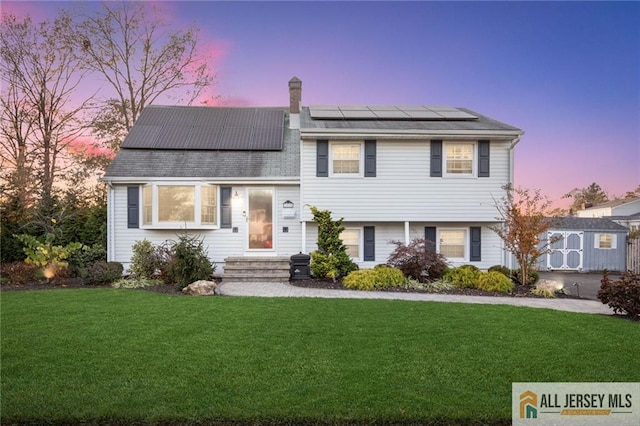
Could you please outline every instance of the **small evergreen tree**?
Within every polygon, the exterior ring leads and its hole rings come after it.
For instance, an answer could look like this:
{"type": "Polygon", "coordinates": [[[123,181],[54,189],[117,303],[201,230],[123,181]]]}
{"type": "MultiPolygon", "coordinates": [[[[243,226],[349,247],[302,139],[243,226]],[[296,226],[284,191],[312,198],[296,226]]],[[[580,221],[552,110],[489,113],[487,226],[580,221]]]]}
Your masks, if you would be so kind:
{"type": "Polygon", "coordinates": [[[320,210],[312,205],[311,210],[314,220],[318,227],[318,239],[317,243],[318,249],[311,253],[311,271],[314,276],[320,278],[331,278],[335,281],[337,277],[345,276],[352,271],[359,268],[351,259],[346,251],[346,247],[340,237],[341,232],[346,228],[342,225],[343,219],[333,220],[331,216],[331,212],[327,210],[320,210]]]}

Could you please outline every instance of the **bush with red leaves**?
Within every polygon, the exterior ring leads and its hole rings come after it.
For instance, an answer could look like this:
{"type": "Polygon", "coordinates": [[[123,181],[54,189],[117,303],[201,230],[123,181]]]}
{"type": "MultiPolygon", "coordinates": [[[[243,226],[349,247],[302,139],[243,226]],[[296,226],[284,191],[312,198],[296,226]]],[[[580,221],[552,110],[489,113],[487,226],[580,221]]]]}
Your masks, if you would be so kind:
{"type": "Polygon", "coordinates": [[[448,264],[446,258],[433,250],[434,243],[422,238],[418,238],[413,240],[407,245],[399,241],[391,241],[396,247],[387,260],[387,264],[401,270],[405,276],[421,282],[429,282],[439,279],[448,268],[448,264]]]}
{"type": "Polygon", "coordinates": [[[623,313],[635,319],[640,319],[640,274],[636,274],[629,271],[623,274],[619,280],[613,281],[610,279],[606,271],[605,271],[598,294],[598,298],[603,304],[607,304],[617,313],[623,313]]]}

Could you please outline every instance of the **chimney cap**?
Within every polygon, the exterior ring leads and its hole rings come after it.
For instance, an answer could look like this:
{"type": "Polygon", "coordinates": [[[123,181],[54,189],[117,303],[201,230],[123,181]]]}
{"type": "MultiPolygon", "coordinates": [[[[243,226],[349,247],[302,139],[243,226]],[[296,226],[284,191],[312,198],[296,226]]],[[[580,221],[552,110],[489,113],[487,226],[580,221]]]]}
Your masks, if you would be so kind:
{"type": "Polygon", "coordinates": [[[298,77],[294,76],[289,81],[289,86],[293,88],[297,88],[301,87],[301,84],[302,82],[298,77]]]}

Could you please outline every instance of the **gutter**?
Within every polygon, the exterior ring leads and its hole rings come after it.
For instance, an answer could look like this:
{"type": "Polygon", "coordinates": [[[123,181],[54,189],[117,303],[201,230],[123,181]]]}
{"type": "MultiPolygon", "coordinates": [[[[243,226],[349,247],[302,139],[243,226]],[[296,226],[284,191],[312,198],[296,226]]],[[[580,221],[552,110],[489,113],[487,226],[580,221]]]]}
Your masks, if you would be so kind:
{"type": "Polygon", "coordinates": [[[300,129],[300,135],[301,139],[321,139],[325,137],[352,139],[360,139],[374,136],[385,139],[419,139],[445,137],[452,138],[475,139],[481,138],[500,139],[517,139],[525,133],[520,130],[515,131],[485,130],[406,130],[383,131],[374,129],[355,129],[351,130],[339,129],[300,129]]]}
{"type": "Polygon", "coordinates": [[[520,142],[522,134],[525,132],[521,132],[523,133],[519,135],[514,139],[513,139],[509,147],[509,157],[510,161],[509,178],[509,182],[512,186],[514,183],[514,149],[516,145],[520,142]]]}

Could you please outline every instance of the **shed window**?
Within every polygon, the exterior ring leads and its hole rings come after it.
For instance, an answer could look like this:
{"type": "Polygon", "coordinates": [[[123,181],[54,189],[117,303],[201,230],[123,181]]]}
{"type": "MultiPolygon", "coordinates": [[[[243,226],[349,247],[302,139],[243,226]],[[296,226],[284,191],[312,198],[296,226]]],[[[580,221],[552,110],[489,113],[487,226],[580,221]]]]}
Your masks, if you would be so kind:
{"type": "Polygon", "coordinates": [[[595,234],[595,248],[602,249],[616,249],[616,234],[595,234]]]}

